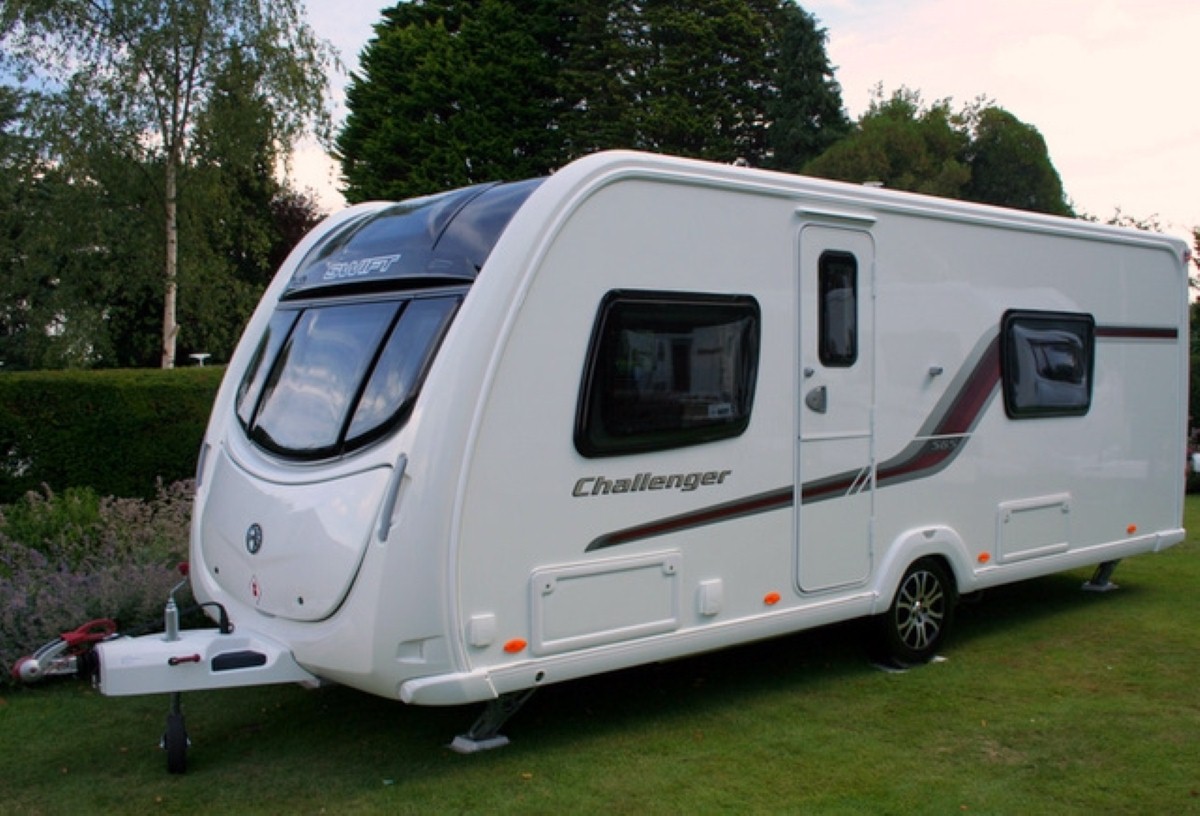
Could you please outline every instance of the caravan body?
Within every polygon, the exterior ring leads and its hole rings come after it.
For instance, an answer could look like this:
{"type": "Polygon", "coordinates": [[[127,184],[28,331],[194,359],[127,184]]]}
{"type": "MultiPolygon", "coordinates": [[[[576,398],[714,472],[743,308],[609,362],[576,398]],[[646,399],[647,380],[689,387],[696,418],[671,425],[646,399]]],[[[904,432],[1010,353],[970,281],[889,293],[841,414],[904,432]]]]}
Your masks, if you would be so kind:
{"type": "Polygon", "coordinates": [[[120,640],[101,646],[101,688],[115,694],[319,677],[415,704],[458,704],[856,617],[892,614],[900,647],[920,659],[938,642],[943,621],[902,588],[920,564],[953,594],[1162,549],[1181,540],[1188,358],[1186,246],[1163,236],[882,190],[643,154],[608,152],[577,161],[543,181],[480,187],[400,204],[363,204],[331,217],[297,248],[268,291],[228,369],[202,450],[192,539],[191,580],[197,598],[222,604],[237,629],[199,642],[196,659],[137,681],[120,640]]]}

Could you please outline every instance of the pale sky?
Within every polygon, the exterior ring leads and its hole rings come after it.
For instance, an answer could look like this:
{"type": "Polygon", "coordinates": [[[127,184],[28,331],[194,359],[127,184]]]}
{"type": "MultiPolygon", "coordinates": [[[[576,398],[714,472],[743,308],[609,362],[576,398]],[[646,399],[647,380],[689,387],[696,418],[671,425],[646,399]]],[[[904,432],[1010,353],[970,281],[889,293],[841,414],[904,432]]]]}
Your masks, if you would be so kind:
{"type": "MultiPolygon", "coordinates": [[[[949,97],[955,110],[982,95],[1040,131],[1075,209],[1105,220],[1118,210],[1140,219],[1157,216],[1170,231],[1186,236],[1200,223],[1200,74],[1189,54],[1200,31],[1200,4],[1194,0],[809,0],[800,4],[829,32],[827,50],[850,115],[856,118],[867,106],[872,87],[881,82],[886,96],[902,85],[918,91],[927,103],[949,97]]],[[[388,3],[377,0],[310,0],[309,18],[318,35],[332,42],[352,70],[388,3]]],[[[335,168],[311,145],[295,161],[294,182],[317,191],[326,209],[341,207],[335,168]]],[[[344,97],[346,77],[340,74],[331,84],[339,104],[344,97]]]]}

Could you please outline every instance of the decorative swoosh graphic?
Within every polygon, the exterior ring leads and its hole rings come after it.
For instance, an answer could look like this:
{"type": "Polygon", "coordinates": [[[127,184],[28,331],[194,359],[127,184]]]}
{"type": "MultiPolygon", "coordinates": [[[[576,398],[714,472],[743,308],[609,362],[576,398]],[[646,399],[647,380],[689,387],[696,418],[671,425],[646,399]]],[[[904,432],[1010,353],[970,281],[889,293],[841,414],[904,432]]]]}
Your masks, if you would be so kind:
{"type": "MultiPolygon", "coordinates": [[[[878,464],[875,470],[875,488],[882,488],[932,476],[948,467],[966,446],[972,433],[999,389],[1001,379],[1000,336],[998,330],[982,338],[912,441],[896,455],[878,464]]],[[[586,548],[587,553],[648,538],[790,507],[795,503],[795,486],[788,486],[612,532],[596,538],[586,548]]],[[[801,504],[815,503],[870,489],[870,469],[869,465],[857,470],[843,472],[802,484],[801,504]]],[[[1146,327],[1096,326],[1096,339],[1178,341],[1179,331],[1175,328],[1146,327]]]]}
{"type": "Polygon", "coordinates": [[[1120,339],[1165,340],[1174,340],[1178,339],[1179,332],[1177,328],[1171,327],[1106,326],[1097,326],[1095,330],[1095,336],[1099,339],[1115,338],[1120,339]]]}

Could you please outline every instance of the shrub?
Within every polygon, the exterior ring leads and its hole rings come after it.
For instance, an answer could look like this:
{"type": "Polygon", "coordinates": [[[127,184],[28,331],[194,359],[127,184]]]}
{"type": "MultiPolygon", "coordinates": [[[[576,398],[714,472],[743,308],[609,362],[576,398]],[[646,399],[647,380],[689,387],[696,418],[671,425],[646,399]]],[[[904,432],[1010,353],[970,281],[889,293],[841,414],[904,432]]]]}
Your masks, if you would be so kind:
{"type": "Polygon", "coordinates": [[[0,503],[15,503],[28,492],[44,484],[59,492],[69,487],[91,487],[100,495],[153,498],[157,478],[169,483],[193,476],[197,455],[223,371],[220,367],[192,367],[172,370],[114,370],[94,371],[0,372],[0,503]]]}
{"type": "Polygon", "coordinates": [[[176,565],[186,558],[191,508],[192,482],[179,482],[166,487],[160,484],[155,499],[98,498],[90,489],[73,489],[57,495],[47,487],[40,493],[30,493],[17,503],[0,509],[0,663],[5,681],[14,662],[59,634],[95,618],[114,618],[121,631],[160,626],[163,606],[170,588],[181,580],[176,565]]]}
{"type": "Polygon", "coordinates": [[[57,495],[44,485],[41,493],[29,492],[22,501],[0,509],[0,532],[10,539],[44,551],[48,550],[67,551],[83,545],[92,536],[100,522],[100,499],[91,488],[69,488],[57,495]]]}

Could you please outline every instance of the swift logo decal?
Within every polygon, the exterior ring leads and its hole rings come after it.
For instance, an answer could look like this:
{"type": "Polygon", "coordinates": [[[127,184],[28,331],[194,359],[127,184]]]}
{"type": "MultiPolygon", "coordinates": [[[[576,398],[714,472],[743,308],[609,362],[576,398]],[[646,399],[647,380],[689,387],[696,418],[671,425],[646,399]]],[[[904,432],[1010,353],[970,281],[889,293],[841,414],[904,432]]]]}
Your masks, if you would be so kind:
{"type": "Polygon", "coordinates": [[[365,258],[353,261],[333,262],[327,262],[321,279],[328,282],[383,274],[402,257],[399,253],[398,254],[365,258]]]}

